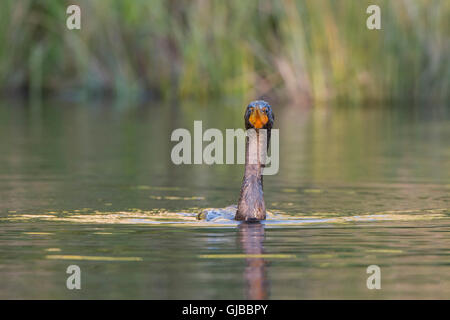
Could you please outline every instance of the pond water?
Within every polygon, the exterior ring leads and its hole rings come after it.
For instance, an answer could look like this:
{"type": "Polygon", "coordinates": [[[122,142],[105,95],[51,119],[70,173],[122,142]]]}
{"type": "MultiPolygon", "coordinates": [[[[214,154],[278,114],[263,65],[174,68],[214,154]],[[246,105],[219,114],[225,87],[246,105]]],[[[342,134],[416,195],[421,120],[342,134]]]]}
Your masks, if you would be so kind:
{"type": "Polygon", "coordinates": [[[305,109],[295,106],[274,106],[276,128],[280,128],[280,169],[277,175],[264,177],[266,207],[272,213],[264,224],[238,224],[230,220],[198,221],[195,216],[205,208],[220,208],[237,203],[244,165],[174,165],[169,155],[175,143],[170,141],[170,134],[176,127],[192,130],[194,120],[203,120],[203,128],[243,128],[244,101],[133,104],[123,102],[99,103],[74,103],[51,101],[35,105],[16,101],[1,101],[0,106],[0,298],[55,299],[260,299],[338,299],[450,298],[450,109],[446,106],[413,107],[407,106],[334,106],[305,109]],[[67,290],[68,265],[78,265],[81,270],[81,290],[67,290]],[[381,290],[369,290],[366,284],[369,265],[378,265],[381,271],[381,290]]]}

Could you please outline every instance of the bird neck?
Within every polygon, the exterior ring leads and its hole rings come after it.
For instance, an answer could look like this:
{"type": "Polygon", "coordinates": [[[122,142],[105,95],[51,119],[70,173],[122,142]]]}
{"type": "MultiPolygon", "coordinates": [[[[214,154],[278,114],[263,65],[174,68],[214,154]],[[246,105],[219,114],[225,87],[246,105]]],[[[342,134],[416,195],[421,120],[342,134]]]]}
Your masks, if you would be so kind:
{"type": "Polygon", "coordinates": [[[252,130],[254,131],[248,131],[249,133],[246,139],[245,169],[244,177],[254,176],[258,182],[262,184],[262,169],[264,165],[265,159],[265,153],[266,147],[264,142],[264,138],[262,134],[258,131],[252,130]]]}
{"type": "Polygon", "coordinates": [[[245,170],[236,216],[236,220],[264,220],[266,215],[265,205],[263,197],[263,186],[262,169],[263,169],[266,157],[268,143],[270,138],[269,132],[265,133],[260,131],[251,130],[247,131],[246,144],[245,170]]]}

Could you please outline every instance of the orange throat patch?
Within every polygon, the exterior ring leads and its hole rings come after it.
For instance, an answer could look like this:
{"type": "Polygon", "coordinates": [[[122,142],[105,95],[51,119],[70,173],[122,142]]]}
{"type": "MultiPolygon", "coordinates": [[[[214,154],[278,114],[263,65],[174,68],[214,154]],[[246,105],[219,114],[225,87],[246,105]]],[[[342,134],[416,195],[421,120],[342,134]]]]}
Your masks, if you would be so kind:
{"type": "Polygon", "coordinates": [[[251,114],[249,118],[249,122],[257,129],[261,129],[268,121],[268,116],[264,113],[259,110],[260,109],[255,109],[251,114]]]}

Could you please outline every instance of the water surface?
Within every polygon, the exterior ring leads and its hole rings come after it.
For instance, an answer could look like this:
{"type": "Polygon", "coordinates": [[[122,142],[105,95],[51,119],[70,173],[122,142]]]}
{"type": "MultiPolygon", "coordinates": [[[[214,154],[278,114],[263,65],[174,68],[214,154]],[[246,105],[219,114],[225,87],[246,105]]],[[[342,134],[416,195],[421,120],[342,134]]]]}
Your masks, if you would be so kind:
{"type": "Polygon", "coordinates": [[[2,101],[0,107],[0,298],[85,299],[95,298],[240,299],[429,298],[448,298],[450,293],[450,115],[447,107],[372,106],[368,107],[332,106],[306,110],[297,107],[275,106],[276,127],[280,129],[280,172],[264,180],[266,206],[272,214],[265,224],[240,225],[232,221],[198,221],[195,216],[205,207],[221,208],[237,202],[243,170],[243,165],[208,165],[174,166],[170,159],[172,130],[182,127],[192,130],[194,120],[202,120],[204,128],[242,128],[243,102],[166,104],[86,103],[48,102],[32,106],[22,102],[2,101]],[[66,268],[73,264],[80,266],[82,273],[82,290],[68,290],[66,268]],[[381,268],[382,290],[368,290],[366,268],[373,263],[381,268]]]}

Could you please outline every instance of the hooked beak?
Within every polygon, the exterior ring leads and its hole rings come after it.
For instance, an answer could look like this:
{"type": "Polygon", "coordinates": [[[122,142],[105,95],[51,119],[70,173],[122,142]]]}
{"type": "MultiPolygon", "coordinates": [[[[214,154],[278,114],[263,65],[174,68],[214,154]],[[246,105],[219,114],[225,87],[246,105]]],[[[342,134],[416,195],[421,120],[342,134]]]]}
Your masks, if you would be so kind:
{"type": "Polygon", "coordinates": [[[268,121],[268,116],[258,108],[255,108],[250,115],[249,120],[249,121],[253,126],[253,127],[257,129],[261,129],[268,121]]]}

